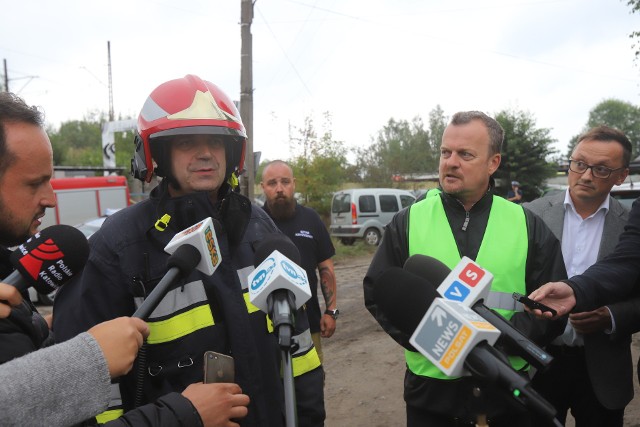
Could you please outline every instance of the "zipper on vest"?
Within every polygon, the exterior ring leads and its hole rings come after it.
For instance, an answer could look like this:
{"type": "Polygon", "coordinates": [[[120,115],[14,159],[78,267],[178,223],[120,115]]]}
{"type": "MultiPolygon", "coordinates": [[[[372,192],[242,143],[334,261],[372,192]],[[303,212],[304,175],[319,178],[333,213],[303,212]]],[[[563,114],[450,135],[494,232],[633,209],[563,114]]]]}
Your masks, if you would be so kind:
{"type": "Polygon", "coordinates": [[[469,211],[465,211],[465,219],[461,229],[463,230],[461,231],[466,231],[467,228],[469,223],[470,217],[469,211]]]}

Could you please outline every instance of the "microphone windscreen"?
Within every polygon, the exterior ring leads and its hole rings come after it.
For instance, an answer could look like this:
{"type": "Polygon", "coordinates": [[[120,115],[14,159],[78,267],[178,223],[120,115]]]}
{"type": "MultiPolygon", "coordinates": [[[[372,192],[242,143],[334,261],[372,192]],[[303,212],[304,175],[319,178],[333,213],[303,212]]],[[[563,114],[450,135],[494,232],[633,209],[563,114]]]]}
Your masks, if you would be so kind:
{"type": "Polygon", "coordinates": [[[412,335],[435,298],[440,297],[435,286],[427,280],[398,267],[391,267],[379,276],[373,287],[374,298],[377,305],[394,327],[409,335],[412,335]]]}
{"type": "Polygon", "coordinates": [[[406,270],[418,276],[426,279],[437,286],[444,281],[451,271],[450,268],[439,260],[430,256],[419,254],[415,254],[407,259],[403,267],[406,270]]]}
{"type": "Polygon", "coordinates": [[[11,263],[30,284],[40,293],[51,293],[83,269],[89,256],[89,246],[85,235],[74,227],[67,225],[53,225],[38,233],[17,248],[10,256],[11,263]]]}
{"type": "Polygon", "coordinates": [[[262,263],[274,250],[276,250],[296,264],[300,265],[300,259],[301,259],[299,251],[293,242],[285,235],[281,233],[271,233],[264,236],[262,240],[255,246],[254,263],[254,267],[256,267],[262,263]]]}
{"type": "Polygon", "coordinates": [[[187,274],[196,268],[201,259],[201,254],[195,246],[188,244],[183,244],[177,248],[173,254],[167,259],[167,268],[171,268],[175,267],[179,269],[182,274],[187,274]]]}

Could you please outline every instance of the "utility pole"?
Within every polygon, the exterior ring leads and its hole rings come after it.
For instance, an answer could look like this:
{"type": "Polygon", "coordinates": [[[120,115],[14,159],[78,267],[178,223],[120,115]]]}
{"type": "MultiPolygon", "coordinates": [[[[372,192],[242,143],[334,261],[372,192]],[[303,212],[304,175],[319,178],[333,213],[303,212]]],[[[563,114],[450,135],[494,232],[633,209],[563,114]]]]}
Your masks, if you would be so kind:
{"type": "Polygon", "coordinates": [[[110,45],[110,41],[107,42],[108,54],[108,81],[109,103],[109,121],[112,122],[114,121],[114,109],[113,104],[112,81],[112,75],[111,62],[110,45]]]}
{"type": "Polygon", "coordinates": [[[4,67],[4,87],[6,92],[9,92],[9,81],[7,67],[7,63],[6,59],[3,59],[4,67]]]}
{"type": "Polygon", "coordinates": [[[254,195],[255,170],[254,161],[253,138],[253,95],[252,72],[252,44],[251,25],[253,17],[253,11],[254,1],[250,0],[241,0],[241,76],[240,113],[247,135],[247,141],[245,151],[245,161],[244,166],[246,171],[243,176],[240,187],[241,193],[253,201],[254,195]]]}

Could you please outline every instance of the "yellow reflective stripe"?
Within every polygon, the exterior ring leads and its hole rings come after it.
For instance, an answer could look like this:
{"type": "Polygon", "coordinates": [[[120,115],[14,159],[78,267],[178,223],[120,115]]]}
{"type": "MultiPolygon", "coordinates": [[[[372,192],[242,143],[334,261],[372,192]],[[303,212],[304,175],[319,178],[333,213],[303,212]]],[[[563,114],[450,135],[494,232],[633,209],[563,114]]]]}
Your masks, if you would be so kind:
{"type": "MultiPolygon", "coordinates": [[[[253,305],[250,301],[249,294],[248,292],[244,292],[243,295],[247,309],[248,313],[251,314],[260,311],[260,310],[257,306],[253,305]]],[[[274,331],[272,322],[268,316],[264,316],[266,317],[267,329],[270,334],[274,331]]]]}
{"type": "Polygon", "coordinates": [[[244,292],[243,295],[248,312],[250,314],[260,310],[257,306],[253,305],[250,301],[249,293],[248,292],[244,292]]]}
{"type": "Polygon", "coordinates": [[[99,424],[104,424],[108,422],[116,419],[122,416],[124,412],[123,409],[117,409],[115,410],[108,410],[96,416],[96,419],[99,424]]]}
{"type": "Polygon", "coordinates": [[[150,332],[147,342],[150,344],[155,344],[167,342],[182,337],[200,329],[211,326],[215,324],[209,305],[201,305],[185,312],[164,320],[158,321],[148,321],[150,332]]]}
{"type": "Polygon", "coordinates": [[[314,346],[309,352],[303,355],[293,357],[292,360],[293,373],[294,377],[296,377],[311,371],[319,367],[321,364],[318,354],[314,346]]]}

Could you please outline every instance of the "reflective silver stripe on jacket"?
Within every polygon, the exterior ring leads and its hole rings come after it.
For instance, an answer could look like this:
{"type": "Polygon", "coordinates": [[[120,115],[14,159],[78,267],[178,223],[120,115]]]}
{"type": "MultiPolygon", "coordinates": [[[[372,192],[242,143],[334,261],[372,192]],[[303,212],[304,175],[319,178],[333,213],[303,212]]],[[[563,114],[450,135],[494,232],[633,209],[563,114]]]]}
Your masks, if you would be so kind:
{"type": "Polygon", "coordinates": [[[153,310],[149,320],[169,316],[186,308],[203,302],[208,303],[208,299],[204,287],[202,280],[196,280],[168,292],[157,307],[153,310]]]}
{"type": "Polygon", "coordinates": [[[248,266],[237,270],[237,274],[241,284],[243,291],[248,289],[248,276],[254,271],[254,267],[252,266],[248,266]]]}
{"type": "Polygon", "coordinates": [[[311,338],[310,328],[297,335],[293,338],[297,339],[299,345],[299,349],[293,353],[294,358],[296,354],[305,353],[313,346],[312,336],[311,338]]]}
{"type": "Polygon", "coordinates": [[[484,303],[484,305],[493,309],[502,309],[511,311],[516,312],[523,312],[523,305],[512,298],[512,293],[497,292],[491,291],[488,296],[484,303]]]}

